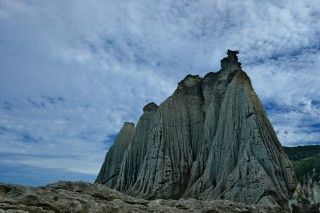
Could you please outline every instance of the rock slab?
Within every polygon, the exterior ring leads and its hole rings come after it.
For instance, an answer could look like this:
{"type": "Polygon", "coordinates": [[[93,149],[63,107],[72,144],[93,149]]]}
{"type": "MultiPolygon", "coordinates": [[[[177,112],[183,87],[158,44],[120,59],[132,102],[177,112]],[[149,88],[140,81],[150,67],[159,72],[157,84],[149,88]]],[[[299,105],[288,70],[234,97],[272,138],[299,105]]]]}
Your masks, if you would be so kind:
{"type": "Polygon", "coordinates": [[[279,208],[260,205],[249,205],[222,200],[208,201],[201,201],[192,199],[186,200],[155,200],[151,201],[132,197],[111,189],[103,185],[83,182],[78,182],[60,181],[46,186],[36,187],[32,187],[16,185],[0,184],[0,213],[25,213],[29,212],[42,213],[58,213],[83,212],[108,213],[159,212],[167,213],[168,212],[209,212],[222,213],[226,212],[235,213],[246,213],[251,212],[256,213],[264,212],[266,213],[279,212],[279,208]]]}

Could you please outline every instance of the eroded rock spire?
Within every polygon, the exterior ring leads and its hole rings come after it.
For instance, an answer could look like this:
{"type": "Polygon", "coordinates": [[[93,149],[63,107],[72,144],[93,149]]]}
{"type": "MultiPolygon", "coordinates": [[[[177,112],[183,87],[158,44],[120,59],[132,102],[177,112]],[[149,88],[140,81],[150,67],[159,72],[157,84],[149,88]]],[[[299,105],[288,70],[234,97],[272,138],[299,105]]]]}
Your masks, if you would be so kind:
{"type": "Polygon", "coordinates": [[[231,72],[237,70],[241,70],[241,63],[238,62],[238,59],[237,54],[239,54],[239,51],[235,50],[236,51],[228,50],[227,53],[227,57],[223,58],[221,61],[221,69],[222,71],[231,72]]]}
{"type": "MultiPolygon", "coordinates": [[[[126,150],[112,148],[108,153],[96,182],[105,184],[113,188],[128,194],[149,199],[161,198],[168,199],[188,198],[209,199],[225,199],[247,203],[271,203],[286,208],[288,200],[291,196],[296,186],[296,179],[290,162],[283,150],[260,102],[252,87],[250,79],[245,72],[241,70],[241,63],[238,62],[237,51],[228,50],[227,57],[221,60],[221,71],[214,73],[210,73],[203,77],[189,75],[179,83],[176,91],[162,103],[158,106],[153,103],[146,106],[132,137],[128,137],[126,150]],[[123,154],[121,165],[118,161],[123,154]],[[112,181],[106,182],[108,178],[113,177],[112,181]]],[[[117,148],[122,140],[117,138],[113,146],[117,148]]],[[[118,138],[123,138],[120,133],[118,138]]]]}

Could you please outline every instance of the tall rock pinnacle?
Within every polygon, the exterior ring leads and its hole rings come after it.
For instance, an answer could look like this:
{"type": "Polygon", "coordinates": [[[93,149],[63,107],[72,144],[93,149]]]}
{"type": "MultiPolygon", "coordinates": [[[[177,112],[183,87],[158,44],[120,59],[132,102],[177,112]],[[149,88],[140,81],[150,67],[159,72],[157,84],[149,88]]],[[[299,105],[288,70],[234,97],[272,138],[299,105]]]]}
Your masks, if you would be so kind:
{"type": "Polygon", "coordinates": [[[123,137],[123,128],[107,155],[96,182],[104,184],[110,187],[128,194],[149,199],[161,198],[168,199],[188,198],[207,199],[225,199],[247,203],[272,203],[285,207],[296,186],[296,179],[290,162],[283,150],[260,102],[247,75],[242,69],[237,57],[238,51],[227,50],[228,57],[221,59],[221,70],[215,73],[209,73],[202,78],[198,76],[188,75],[179,83],[176,91],[159,106],[151,103],[144,107],[144,112],[132,134],[123,137]]]}
{"type": "Polygon", "coordinates": [[[116,182],[117,181],[121,166],[122,161],[124,156],[124,154],[129,145],[132,141],[134,134],[135,128],[134,124],[129,122],[125,122],[116,139],[113,146],[111,148],[106,157],[100,172],[97,177],[96,181],[104,184],[107,186],[112,187],[116,182]]]}

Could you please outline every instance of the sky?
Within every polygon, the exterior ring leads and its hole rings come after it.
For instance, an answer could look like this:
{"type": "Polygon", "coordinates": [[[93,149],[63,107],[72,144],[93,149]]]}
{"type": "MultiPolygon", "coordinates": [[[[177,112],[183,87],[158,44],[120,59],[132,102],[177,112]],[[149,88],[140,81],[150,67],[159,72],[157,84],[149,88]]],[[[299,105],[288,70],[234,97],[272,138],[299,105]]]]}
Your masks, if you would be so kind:
{"type": "Polygon", "coordinates": [[[0,182],[36,185],[44,184],[61,179],[94,181],[107,151],[112,144],[116,135],[125,121],[137,122],[142,112],[143,106],[152,101],[159,104],[172,94],[180,80],[190,73],[203,76],[210,71],[219,71],[220,61],[226,54],[227,49],[240,50],[239,58],[243,68],[251,78],[255,90],[262,102],[282,144],[288,146],[294,146],[320,143],[320,0],[237,1],[221,0],[175,1],[125,0],[121,1],[109,0],[67,0],[0,0],[0,182]]]}

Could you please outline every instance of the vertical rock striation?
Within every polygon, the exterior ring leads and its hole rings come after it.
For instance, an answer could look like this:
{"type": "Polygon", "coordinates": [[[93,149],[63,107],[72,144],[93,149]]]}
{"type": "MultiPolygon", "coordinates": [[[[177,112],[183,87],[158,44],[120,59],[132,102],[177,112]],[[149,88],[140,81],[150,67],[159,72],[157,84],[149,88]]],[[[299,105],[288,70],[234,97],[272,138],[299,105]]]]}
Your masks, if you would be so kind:
{"type": "Polygon", "coordinates": [[[159,106],[151,103],[144,107],[144,112],[133,133],[128,136],[124,137],[121,130],[113,146],[109,151],[96,181],[128,194],[149,199],[161,198],[168,199],[188,198],[207,199],[225,199],[252,204],[253,203],[272,203],[285,207],[296,186],[296,179],[289,160],[283,150],[260,102],[253,89],[249,78],[242,69],[237,57],[237,51],[228,50],[228,57],[221,60],[221,70],[215,73],[209,73],[202,78],[198,76],[188,75],[179,83],[176,91],[159,106]]]}
{"type": "Polygon", "coordinates": [[[129,122],[125,122],[116,139],[113,146],[111,147],[109,151],[106,155],[105,160],[100,171],[96,180],[96,182],[98,182],[104,184],[109,187],[114,187],[114,186],[117,181],[120,171],[121,166],[125,152],[129,145],[132,141],[134,134],[135,128],[134,124],[129,122]]]}

